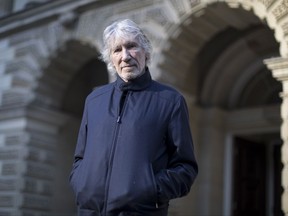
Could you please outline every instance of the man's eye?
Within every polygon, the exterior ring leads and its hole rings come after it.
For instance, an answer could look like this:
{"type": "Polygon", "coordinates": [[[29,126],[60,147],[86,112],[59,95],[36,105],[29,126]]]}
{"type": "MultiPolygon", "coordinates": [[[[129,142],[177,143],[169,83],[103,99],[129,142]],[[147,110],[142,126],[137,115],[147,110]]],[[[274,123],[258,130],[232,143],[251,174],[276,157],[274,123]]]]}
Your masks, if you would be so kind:
{"type": "Polygon", "coordinates": [[[120,52],[122,50],[120,48],[116,48],[115,50],[114,48],[114,52],[120,52]]]}
{"type": "Polygon", "coordinates": [[[137,45],[133,43],[129,44],[128,44],[127,48],[133,48],[137,47],[137,45]]]}

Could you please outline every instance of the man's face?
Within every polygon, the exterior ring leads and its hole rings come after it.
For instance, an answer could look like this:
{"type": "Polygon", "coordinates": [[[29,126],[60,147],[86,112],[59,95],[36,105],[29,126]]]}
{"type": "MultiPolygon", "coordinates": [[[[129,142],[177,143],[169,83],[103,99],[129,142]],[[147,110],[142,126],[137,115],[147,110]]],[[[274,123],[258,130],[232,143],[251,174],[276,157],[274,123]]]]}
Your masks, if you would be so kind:
{"type": "Polygon", "coordinates": [[[131,38],[120,38],[116,39],[112,45],[111,53],[111,57],[112,63],[114,66],[119,76],[126,82],[137,77],[141,75],[145,72],[146,57],[144,49],[141,47],[137,39],[135,38],[129,37],[131,38]]]}

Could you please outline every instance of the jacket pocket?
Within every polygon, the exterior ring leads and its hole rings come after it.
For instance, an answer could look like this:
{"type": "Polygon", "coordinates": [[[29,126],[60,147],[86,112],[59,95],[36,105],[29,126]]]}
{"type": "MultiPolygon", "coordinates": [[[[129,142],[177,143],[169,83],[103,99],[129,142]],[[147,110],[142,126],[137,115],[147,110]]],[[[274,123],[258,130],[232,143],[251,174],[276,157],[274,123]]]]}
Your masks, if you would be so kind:
{"type": "Polygon", "coordinates": [[[152,164],[150,164],[150,177],[153,185],[154,193],[154,197],[155,205],[157,208],[158,204],[158,192],[157,185],[154,172],[152,164]]]}
{"type": "Polygon", "coordinates": [[[78,161],[78,164],[73,168],[70,178],[70,184],[75,194],[79,193],[78,192],[79,184],[79,176],[80,176],[79,172],[81,168],[82,161],[78,161]]]}
{"type": "Polygon", "coordinates": [[[78,216],[99,216],[94,210],[88,209],[82,209],[78,208],[78,216]]]}

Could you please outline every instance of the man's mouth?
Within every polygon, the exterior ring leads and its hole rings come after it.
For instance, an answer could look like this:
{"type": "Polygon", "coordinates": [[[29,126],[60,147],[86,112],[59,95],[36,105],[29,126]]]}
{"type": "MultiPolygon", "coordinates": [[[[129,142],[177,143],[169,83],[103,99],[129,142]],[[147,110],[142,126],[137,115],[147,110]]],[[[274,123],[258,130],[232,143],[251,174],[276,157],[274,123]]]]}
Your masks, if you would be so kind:
{"type": "Polygon", "coordinates": [[[123,68],[126,67],[133,67],[135,65],[127,65],[123,66],[123,68]]]}
{"type": "Polygon", "coordinates": [[[122,69],[135,67],[135,65],[126,65],[122,67],[122,69]]]}

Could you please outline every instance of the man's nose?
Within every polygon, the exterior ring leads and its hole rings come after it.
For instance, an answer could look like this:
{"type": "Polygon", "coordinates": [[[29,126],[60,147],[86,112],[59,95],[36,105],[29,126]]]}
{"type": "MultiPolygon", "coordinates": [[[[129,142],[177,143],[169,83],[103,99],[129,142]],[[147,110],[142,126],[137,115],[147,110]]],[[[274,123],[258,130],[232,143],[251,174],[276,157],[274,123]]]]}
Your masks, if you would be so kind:
{"type": "Polygon", "coordinates": [[[129,50],[127,49],[123,49],[122,52],[122,60],[125,61],[130,60],[131,56],[129,50]]]}

